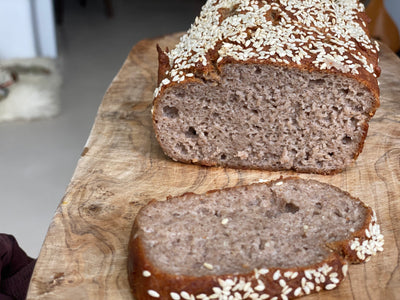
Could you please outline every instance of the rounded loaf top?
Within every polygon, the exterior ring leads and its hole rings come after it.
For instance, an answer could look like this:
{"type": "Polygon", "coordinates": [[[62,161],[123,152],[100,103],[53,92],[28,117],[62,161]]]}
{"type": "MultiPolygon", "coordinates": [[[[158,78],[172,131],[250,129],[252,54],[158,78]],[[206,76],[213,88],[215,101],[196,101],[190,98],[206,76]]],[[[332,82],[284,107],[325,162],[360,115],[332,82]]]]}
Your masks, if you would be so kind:
{"type": "Polygon", "coordinates": [[[378,77],[380,73],[377,63],[378,44],[370,39],[367,28],[367,17],[364,12],[364,6],[357,0],[324,0],[316,1],[306,0],[302,1],[294,0],[209,0],[203,7],[201,12],[190,29],[181,39],[177,46],[167,53],[169,62],[160,84],[155,91],[155,98],[163,87],[175,82],[181,82],[188,78],[196,77],[196,73],[206,73],[224,63],[228,61],[245,62],[265,62],[278,65],[286,65],[303,69],[343,73],[350,77],[367,77],[367,81],[378,77]]]}

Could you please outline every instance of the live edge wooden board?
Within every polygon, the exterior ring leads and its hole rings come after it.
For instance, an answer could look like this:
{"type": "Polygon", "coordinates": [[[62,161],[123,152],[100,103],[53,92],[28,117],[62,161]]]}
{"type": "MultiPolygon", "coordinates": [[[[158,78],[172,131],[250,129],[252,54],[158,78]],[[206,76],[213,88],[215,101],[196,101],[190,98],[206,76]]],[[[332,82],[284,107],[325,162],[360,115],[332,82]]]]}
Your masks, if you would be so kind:
{"type": "MultiPolygon", "coordinates": [[[[152,198],[164,199],[169,195],[177,195],[187,192],[201,193],[211,189],[235,186],[257,182],[261,179],[275,179],[281,176],[294,175],[294,172],[270,172],[201,167],[173,162],[163,154],[153,135],[150,112],[153,92],[156,85],[157,63],[156,44],[172,47],[178,41],[179,33],[158,39],[144,40],[134,46],[122,68],[110,86],[99,109],[93,128],[66,193],[58,207],[50,226],[33,274],[27,299],[132,299],[127,278],[127,247],[129,235],[134,218],[139,209],[152,198]]],[[[381,46],[380,63],[382,69],[381,84],[381,106],[370,123],[370,128],[363,152],[353,166],[342,173],[331,176],[300,174],[302,178],[312,178],[335,185],[351,193],[375,209],[385,238],[385,251],[372,258],[369,263],[350,266],[348,276],[338,289],[302,298],[303,299],[400,299],[400,269],[399,265],[400,233],[400,60],[385,46],[381,46]]]]}

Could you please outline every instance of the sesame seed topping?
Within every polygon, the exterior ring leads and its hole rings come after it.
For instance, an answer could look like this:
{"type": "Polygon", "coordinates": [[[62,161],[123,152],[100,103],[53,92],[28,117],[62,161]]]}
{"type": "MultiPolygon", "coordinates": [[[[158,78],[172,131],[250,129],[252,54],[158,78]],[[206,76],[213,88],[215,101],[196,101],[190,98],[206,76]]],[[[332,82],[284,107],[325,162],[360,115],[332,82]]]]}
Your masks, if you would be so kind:
{"type": "Polygon", "coordinates": [[[281,275],[280,270],[277,270],[273,275],[273,280],[275,280],[275,281],[279,279],[281,275]]]}
{"type": "Polygon", "coordinates": [[[337,284],[341,281],[339,279],[335,277],[331,277],[330,280],[333,284],[337,284]]]}
{"type": "Polygon", "coordinates": [[[281,280],[280,278],[279,283],[281,287],[285,287],[286,285],[286,281],[282,279],[281,280]]]}
{"type": "Polygon", "coordinates": [[[304,273],[305,277],[310,280],[312,279],[311,271],[309,270],[305,270],[304,273]]]}
{"type": "Polygon", "coordinates": [[[183,299],[190,300],[191,298],[190,294],[188,292],[184,291],[183,290],[180,294],[183,299]]]}
{"type": "Polygon", "coordinates": [[[264,268],[261,269],[257,271],[262,275],[264,275],[268,273],[270,271],[268,269],[264,268]]]}
{"type": "Polygon", "coordinates": [[[349,268],[350,267],[346,264],[347,265],[343,265],[342,270],[343,276],[346,276],[347,275],[347,271],[349,268]]]}
{"type": "Polygon", "coordinates": [[[274,185],[279,186],[283,184],[283,182],[281,181],[278,182],[274,185]]]}
{"type": "Polygon", "coordinates": [[[214,269],[213,268],[213,265],[209,263],[205,262],[203,265],[204,267],[210,270],[214,269]]]}
{"type": "Polygon", "coordinates": [[[149,271],[145,270],[142,272],[143,277],[150,277],[151,275],[151,273],[149,271]]]}
{"type": "Polygon", "coordinates": [[[147,292],[151,297],[155,298],[159,298],[160,296],[161,295],[157,292],[153,290],[148,290],[147,292]]]}
{"type": "Polygon", "coordinates": [[[284,273],[284,277],[289,278],[292,276],[293,272],[289,271],[288,271],[284,273]]]}
{"type": "Polygon", "coordinates": [[[180,300],[181,298],[179,294],[174,292],[171,292],[170,295],[173,300],[180,300]]]}

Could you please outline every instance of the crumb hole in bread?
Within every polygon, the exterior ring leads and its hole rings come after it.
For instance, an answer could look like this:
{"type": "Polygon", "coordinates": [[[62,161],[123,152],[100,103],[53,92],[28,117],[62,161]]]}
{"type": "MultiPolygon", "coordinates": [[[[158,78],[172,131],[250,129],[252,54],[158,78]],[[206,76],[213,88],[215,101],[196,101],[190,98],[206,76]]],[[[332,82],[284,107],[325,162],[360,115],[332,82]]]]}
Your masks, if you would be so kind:
{"type": "Polygon", "coordinates": [[[341,92],[346,95],[349,93],[349,89],[348,88],[344,88],[340,90],[342,91],[341,92]]]}
{"type": "Polygon", "coordinates": [[[309,84],[308,83],[309,87],[312,87],[322,85],[325,83],[325,80],[321,79],[310,79],[309,84]]]}
{"type": "Polygon", "coordinates": [[[285,206],[285,212],[294,214],[295,213],[298,211],[299,211],[299,207],[296,205],[292,203],[286,203],[285,206]]]}
{"type": "Polygon", "coordinates": [[[335,209],[334,214],[339,217],[342,218],[343,216],[341,212],[337,209],[335,209]]]}
{"type": "Polygon", "coordinates": [[[175,107],[168,106],[164,106],[163,109],[163,111],[164,115],[168,117],[169,118],[177,118],[179,114],[179,110],[175,107]]]}
{"type": "Polygon", "coordinates": [[[190,126],[188,130],[185,134],[185,136],[189,138],[193,138],[198,137],[196,130],[195,131],[194,127],[190,126]]]}
{"type": "Polygon", "coordinates": [[[322,209],[322,204],[320,202],[316,202],[318,203],[315,203],[315,205],[318,209],[322,209]]]}
{"type": "Polygon", "coordinates": [[[261,68],[257,66],[255,69],[254,73],[257,74],[261,74],[261,68]]]}
{"type": "Polygon", "coordinates": [[[176,144],[175,148],[176,148],[179,153],[180,151],[180,154],[185,155],[189,154],[188,153],[188,151],[184,145],[180,143],[179,143],[177,144],[176,144]]]}
{"type": "Polygon", "coordinates": [[[222,154],[220,157],[221,160],[224,160],[228,157],[224,154],[222,154]]]}
{"type": "Polygon", "coordinates": [[[352,138],[346,135],[342,140],[342,143],[346,145],[346,144],[350,144],[352,142],[352,138]]]}
{"type": "Polygon", "coordinates": [[[217,210],[215,210],[214,213],[215,216],[220,217],[221,216],[221,212],[217,210]]]}

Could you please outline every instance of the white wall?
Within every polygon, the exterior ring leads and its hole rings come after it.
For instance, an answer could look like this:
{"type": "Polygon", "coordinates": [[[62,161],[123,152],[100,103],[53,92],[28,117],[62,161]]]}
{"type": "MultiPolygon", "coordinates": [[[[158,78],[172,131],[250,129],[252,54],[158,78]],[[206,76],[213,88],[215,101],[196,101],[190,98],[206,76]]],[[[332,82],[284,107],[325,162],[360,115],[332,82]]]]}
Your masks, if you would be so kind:
{"type": "Polygon", "coordinates": [[[19,58],[24,58],[40,56],[54,57],[57,55],[54,20],[52,4],[52,0],[0,0],[0,59],[19,58]]]}
{"type": "Polygon", "coordinates": [[[38,56],[53,57],[57,56],[56,39],[54,17],[53,9],[52,0],[31,0],[33,11],[34,20],[37,51],[38,56]]]}
{"type": "Polygon", "coordinates": [[[16,57],[29,57],[36,56],[36,51],[32,21],[31,7],[29,0],[0,0],[0,35],[1,39],[0,44],[0,59],[4,59],[16,57]]]}

